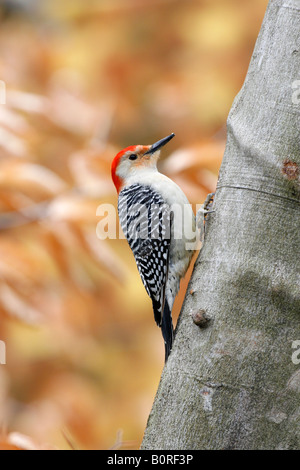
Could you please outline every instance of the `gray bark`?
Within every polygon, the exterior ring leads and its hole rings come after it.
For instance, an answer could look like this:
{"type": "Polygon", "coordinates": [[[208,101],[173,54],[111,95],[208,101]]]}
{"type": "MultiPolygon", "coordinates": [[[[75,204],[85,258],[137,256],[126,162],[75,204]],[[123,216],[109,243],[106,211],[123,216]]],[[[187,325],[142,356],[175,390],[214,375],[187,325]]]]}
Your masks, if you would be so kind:
{"type": "Polygon", "coordinates": [[[262,27],[243,88],[236,98],[228,118],[227,146],[221,169],[214,205],[215,213],[209,215],[204,244],[197,261],[177,327],[174,348],[164,370],[142,444],[142,449],[300,449],[300,365],[292,361],[293,342],[300,340],[300,76],[300,0],[271,0],[262,27]],[[191,315],[202,311],[212,319],[205,328],[200,328],[193,323],[191,315]]]}

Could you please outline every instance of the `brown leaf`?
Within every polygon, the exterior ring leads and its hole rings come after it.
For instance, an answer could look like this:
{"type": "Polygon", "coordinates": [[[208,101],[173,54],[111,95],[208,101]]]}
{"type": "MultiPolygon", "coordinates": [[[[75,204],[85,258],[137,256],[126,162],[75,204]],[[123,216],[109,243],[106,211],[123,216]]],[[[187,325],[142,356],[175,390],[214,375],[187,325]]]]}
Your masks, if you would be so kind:
{"type": "Polygon", "coordinates": [[[7,450],[23,450],[29,451],[52,450],[59,450],[55,447],[47,444],[40,444],[36,442],[31,438],[20,433],[15,432],[10,434],[9,434],[7,438],[7,445],[11,447],[11,449],[4,449],[7,450]]]}

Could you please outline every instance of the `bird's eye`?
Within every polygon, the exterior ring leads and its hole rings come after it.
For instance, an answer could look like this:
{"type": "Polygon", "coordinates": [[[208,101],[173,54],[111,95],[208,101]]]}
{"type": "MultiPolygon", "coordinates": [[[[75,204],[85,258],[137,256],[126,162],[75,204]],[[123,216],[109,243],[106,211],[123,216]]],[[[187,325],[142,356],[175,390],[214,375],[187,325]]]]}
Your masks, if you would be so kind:
{"type": "Polygon", "coordinates": [[[137,159],[139,157],[135,154],[132,154],[128,157],[130,158],[128,159],[133,161],[137,159]]]}

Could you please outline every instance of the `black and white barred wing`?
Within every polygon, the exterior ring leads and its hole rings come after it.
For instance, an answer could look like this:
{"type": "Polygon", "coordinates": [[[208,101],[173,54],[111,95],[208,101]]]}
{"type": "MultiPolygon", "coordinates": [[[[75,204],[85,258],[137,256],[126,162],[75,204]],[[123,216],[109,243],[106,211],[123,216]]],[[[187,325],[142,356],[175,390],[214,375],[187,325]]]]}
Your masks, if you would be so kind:
{"type": "Polygon", "coordinates": [[[152,300],[155,319],[156,323],[160,326],[162,321],[162,316],[165,300],[165,291],[168,274],[169,255],[170,247],[171,217],[170,207],[166,204],[161,196],[151,188],[138,184],[134,184],[121,191],[119,196],[118,207],[120,222],[122,229],[133,252],[140,275],[147,292],[152,300]]]}

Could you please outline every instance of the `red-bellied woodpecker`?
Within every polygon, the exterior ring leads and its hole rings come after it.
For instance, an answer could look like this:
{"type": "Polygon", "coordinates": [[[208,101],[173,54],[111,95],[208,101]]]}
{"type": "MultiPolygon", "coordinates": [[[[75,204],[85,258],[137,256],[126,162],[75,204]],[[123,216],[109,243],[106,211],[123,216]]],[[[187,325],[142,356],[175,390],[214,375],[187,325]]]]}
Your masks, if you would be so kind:
{"type": "Polygon", "coordinates": [[[182,190],[171,180],[157,171],[157,164],[160,154],[160,149],[173,138],[174,133],[150,146],[137,145],[126,148],[117,154],[112,163],[112,177],[119,195],[118,204],[118,209],[121,226],[133,252],[140,275],[147,292],[152,301],[155,321],[161,327],[165,345],[165,360],[169,356],[173,342],[173,326],[171,314],[175,298],[179,290],[180,280],[184,277],[189,266],[195,249],[195,239],[196,221],[191,205],[182,190]]]}

